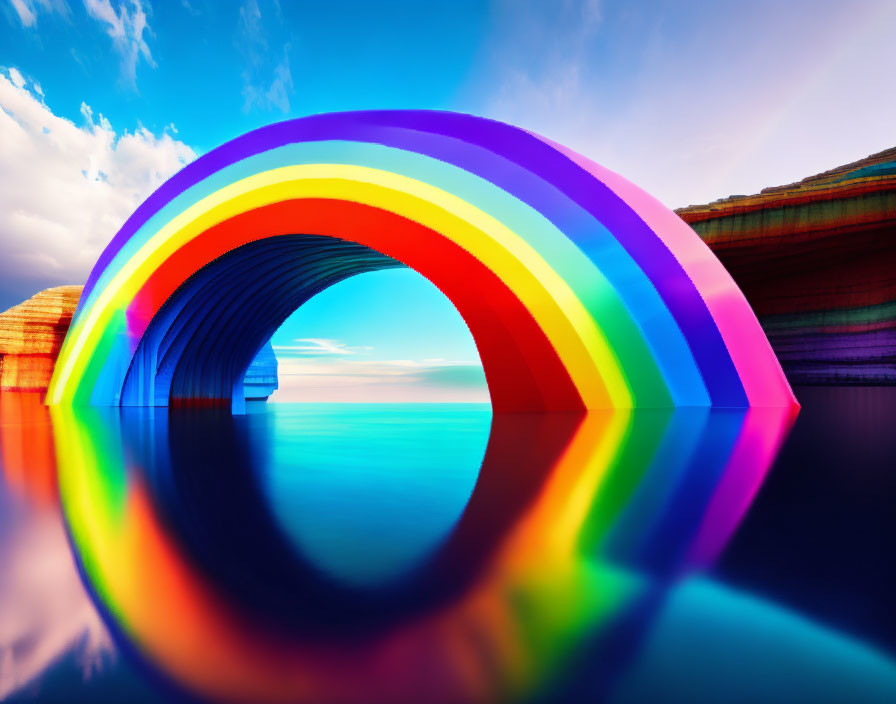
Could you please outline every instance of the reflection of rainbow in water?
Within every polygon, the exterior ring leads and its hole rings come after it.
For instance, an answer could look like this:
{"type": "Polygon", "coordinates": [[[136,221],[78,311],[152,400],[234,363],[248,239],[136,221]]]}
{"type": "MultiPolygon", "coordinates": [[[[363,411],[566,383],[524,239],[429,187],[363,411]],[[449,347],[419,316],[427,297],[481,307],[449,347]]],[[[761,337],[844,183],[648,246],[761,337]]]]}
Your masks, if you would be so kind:
{"type": "MultiPolygon", "coordinates": [[[[214,564],[196,557],[195,542],[180,530],[203,516],[176,516],[171,499],[183,488],[176,464],[179,451],[171,441],[168,415],[141,414],[135,424],[117,410],[53,408],[62,503],[86,581],[119,636],[173,682],[201,695],[226,700],[279,701],[491,701],[527,698],[551,683],[578,646],[595,643],[661,583],[712,561],[738,523],[767,470],[792,418],[789,409],[634,411],[565,415],[495,415],[478,481],[463,511],[425,563],[384,595],[347,590],[311,568],[302,577],[320,585],[295,598],[296,623],[320,617],[327,633],[263,619],[211,575],[222,574],[214,564]],[[352,611],[351,603],[360,599],[371,613],[352,611]]],[[[234,542],[221,545],[217,562],[237,561],[247,548],[234,542]]],[[[220,472],[220,486],[206,486],[219,502],[228,478],[220,472]]],[[[203,433],[193,433],[193,452],[202,453],[203,433]]],[[[218,468],[195,468],[206,481],[218,468]]],[[[220,415],[221,430],[240,421],[220,415]]]]}
{"type": "Polygon", "coordinates": [[[56,476],[56,465],[53,444],[52,430],[42,398],[43,394],[38,392],[0,392],[0,475],[6,485],[29,497],[34,502],[43,505],[55,505],[57,495],[56,476]]]}

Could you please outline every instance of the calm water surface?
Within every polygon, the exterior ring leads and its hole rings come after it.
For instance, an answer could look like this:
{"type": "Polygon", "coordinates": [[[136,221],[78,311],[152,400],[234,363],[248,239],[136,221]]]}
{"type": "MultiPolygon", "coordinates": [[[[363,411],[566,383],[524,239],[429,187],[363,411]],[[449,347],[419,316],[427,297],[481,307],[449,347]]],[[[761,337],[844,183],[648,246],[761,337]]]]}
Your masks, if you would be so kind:
{"type": "Polygon", "coordinates": [[[12,701],[555,702],[896,702],[896,631],[893,500],[896,496],[896,389],[797,389],[804,410],[795,418],[772,410],[493,415],[486,405],[261,405],[242,415],[157,409],[45,409],[35,395],[0,393],[0,696],[12,701]]]}

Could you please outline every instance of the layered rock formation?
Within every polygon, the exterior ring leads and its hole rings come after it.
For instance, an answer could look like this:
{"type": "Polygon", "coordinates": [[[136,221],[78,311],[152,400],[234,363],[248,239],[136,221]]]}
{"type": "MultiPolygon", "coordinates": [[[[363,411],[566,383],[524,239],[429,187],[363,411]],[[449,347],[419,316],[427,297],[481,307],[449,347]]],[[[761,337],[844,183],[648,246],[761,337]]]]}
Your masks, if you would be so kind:
{"type": "Polygon", "coordinates": [[[792,383],[896,384],[896,147],[789,185],[769,188],[754,196],[735,196],[705,205],[691,206],[677,211],[716,253],[749,299],[792,383]]]}
{"type": "Polygon", "coordinates": [[[29,299],[0,314],[0,390],[43,391],[48,386],[56,359],[80,297],[83,286],[60,286],[39,292],[29,299]]]}
{"type": "MultiPolygon", "coordinates": [[[[84,286],[70,285],[47,289],[0,314],[0,391],[47,391],[56,360],[80,298],[84,286]]],[[[244,381],[245,394],[248,399],[264,400],[278,387],[277,361],[269,342],[262,349],[247,371],[244,381]]]]}

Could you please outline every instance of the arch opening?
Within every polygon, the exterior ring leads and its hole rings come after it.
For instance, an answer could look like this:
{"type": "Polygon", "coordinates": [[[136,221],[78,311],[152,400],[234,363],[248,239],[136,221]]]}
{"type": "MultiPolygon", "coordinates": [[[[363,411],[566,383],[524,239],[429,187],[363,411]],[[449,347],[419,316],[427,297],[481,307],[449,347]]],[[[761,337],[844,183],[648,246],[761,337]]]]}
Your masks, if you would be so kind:
{"type": "MultiPolygon", "coordinates": [[[[423,275],[405,266],[358,274],[334,284],[306,301],[285,320],[265,347],[272,365],[276,365],[276,377],[271,377],[258,358],[251,363],[245,382],[247,401],[260,381],[276,379],[277,388],[267,397],[270,403],[360,404],[491,404],[482,363],[470,330],[451,301],[423,275]]],[[[265,393],[254,393],[256,399],[265,393]]]]}
{"type": "MultiPolygon", "coordinates": [[[[358,242],[325,235],[285,234],[253,239],[210,260],[179,284],[150,317],[140,337],[122,384],[120,406],[225,407],[240,413],[245,407],[244,378],[249,365],[286,319],[312,297],[331,286],[360,273],[407,267],[406,263],[358,242]]],[[[447,295],[470,330],[482,362],[493,408],[498,411],[519,410],[522,404],[539,411],[550,397],[548,391],[562,391],[562,387],[546,387],[530,369],[533,340],[540,339],[543,356],[550,358],[552,348],[531,317],[499,286],[493,286],[492,295],[481,299],[470,287],[472,279],[436,276],[427,278],[447,295]],[[507,329],[506,316],[529,318],[530,340],[521,340],[507,329]]],[[[157,277],[172,286],[175,258],[156,270],[157,277]]],[[[558,385],[565,382],[570,399],[576,391],[554,354],[558,385]]]]}
{"type": "Polygon", "coordinates": [[[121,406],[170,406],[177,407],[230,406],[239,411],[245,399],[242,384],[249,365],[276,330],[290,314],[316,293],[355,274],[404,265],[365,246],[333,238],[309,235],[287,235],[254,241],[211,261],[181,284],[153,317],[139,342],[123,385],[121,406]]]}

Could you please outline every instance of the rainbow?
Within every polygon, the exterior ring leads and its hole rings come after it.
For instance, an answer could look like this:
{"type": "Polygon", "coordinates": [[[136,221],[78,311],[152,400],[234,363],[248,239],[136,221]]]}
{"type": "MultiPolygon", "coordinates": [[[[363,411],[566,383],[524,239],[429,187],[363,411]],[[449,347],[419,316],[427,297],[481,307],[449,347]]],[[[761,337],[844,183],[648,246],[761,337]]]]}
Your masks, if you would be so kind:
{"type": "Polygon", "coordinates": [[[516,127],[463,114],[426,111],[368,111],[318,115],[267,126],[234,139],[193,162],[159,188],[132,215],[96,262],[60,355],[47,397],[49,405],[149,405],[230,403],[241,395],[241,378],[255,353],[293,310],[323,288],[356,273],[396,265],[408,265],[429,279],[452,301],[468,325],[478,347],[495,411],[697,406],[792,406],[796,401],[749,303],[712,253],[684,222],[653,198],[619,176],[546,139],[516,127]]]}

